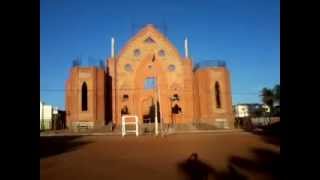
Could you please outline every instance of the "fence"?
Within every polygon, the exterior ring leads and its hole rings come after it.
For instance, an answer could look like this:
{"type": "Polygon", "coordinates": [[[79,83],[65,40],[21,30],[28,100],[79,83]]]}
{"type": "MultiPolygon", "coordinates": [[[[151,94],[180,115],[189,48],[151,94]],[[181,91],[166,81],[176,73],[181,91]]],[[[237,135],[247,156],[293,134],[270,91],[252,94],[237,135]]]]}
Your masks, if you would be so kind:
{"type": "Polygon", "coordinates": [[[280,117],[271,117],[265,116],[267,117],[236,117],[235,120],[235,128],[240,128],[250,130],[256,128],[263,127],[267,127],[278,122],[280,122],[280,117]]]}
{"type": "Polygon", "coordinates": [[[82,59],[78,58],[73,60],[72,63],[72,67],[94,67],[98,68],[105,69],[105,64],[103,60],[90,57],[89,57],[87,61],[84,61],[85,62],[84,64],[82,59]]]}
{"type": "Polygon", "coordinates": [[[251,123],[254,125],[252,126],[258,127],[267,126],[271,124],[271,117],[253,117],[255,118],[251,118],[251,123]]]}
{"type": "Polygon", "coordinates": [[[226,67],[226,62],[222,60],[206,60],[195,64],[193,70],[194,71],[195,71],[202,68],[215,67],[226,67]]]}

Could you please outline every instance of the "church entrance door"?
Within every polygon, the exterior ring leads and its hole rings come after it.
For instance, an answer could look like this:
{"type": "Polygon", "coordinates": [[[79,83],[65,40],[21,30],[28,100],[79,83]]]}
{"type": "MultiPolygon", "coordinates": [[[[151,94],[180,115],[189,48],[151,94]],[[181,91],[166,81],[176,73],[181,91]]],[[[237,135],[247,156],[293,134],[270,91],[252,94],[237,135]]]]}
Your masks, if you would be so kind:
{"type": "MultiPolygon", "coordinates": [[[[149,97],[142,101],[141,107],[142,117],[142,126],[143,130],[142,132],[154,132],[155,112],[156,108],[155,107],[155,102],[153,97],[149,97]]],[[[157,103],[157,107],[158,115],[157,113],[158,119],[158,123],[160,123],[160,114],[159,103],[157,103]]]]}

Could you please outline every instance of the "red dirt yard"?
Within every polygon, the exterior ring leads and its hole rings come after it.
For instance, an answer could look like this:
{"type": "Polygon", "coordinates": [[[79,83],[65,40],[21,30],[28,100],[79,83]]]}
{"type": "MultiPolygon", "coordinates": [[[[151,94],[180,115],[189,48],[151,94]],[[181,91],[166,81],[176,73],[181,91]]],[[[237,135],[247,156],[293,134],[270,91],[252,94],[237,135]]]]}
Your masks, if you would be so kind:
{"type": "Polygon", "coordinates": [[[280,145],[278,141],[270,137],[260,136],[244,132],[235,132],[233,133],[182,134],[163,137],[145,136],[136,137],[131,135],[123,138],[120,136],[85,136],[63,137],[40,137],[40,176],[41,180],[96,180],[119,179],[215,179],[280,179],[279,168],[280,145]]]}

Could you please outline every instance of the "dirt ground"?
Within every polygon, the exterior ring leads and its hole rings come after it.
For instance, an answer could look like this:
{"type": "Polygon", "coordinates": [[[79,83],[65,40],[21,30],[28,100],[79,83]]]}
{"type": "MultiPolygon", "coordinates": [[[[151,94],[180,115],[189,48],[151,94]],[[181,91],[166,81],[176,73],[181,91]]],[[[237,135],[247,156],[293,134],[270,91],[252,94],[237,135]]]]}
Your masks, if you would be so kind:
{"type": "Polygon", "coordinates": [[[40,176],[41,180],[78,180],[137,179],[260,179],[280,179],[280,143],[279,139],[252,134],[244,132],[238,132],[236,133],[194,134],[187,134],[173,135],[165,137],[141,136],[140,137],[128,136],[123,138],[119,136],[84,136],[62,137],[40,137],[40,176]]]}

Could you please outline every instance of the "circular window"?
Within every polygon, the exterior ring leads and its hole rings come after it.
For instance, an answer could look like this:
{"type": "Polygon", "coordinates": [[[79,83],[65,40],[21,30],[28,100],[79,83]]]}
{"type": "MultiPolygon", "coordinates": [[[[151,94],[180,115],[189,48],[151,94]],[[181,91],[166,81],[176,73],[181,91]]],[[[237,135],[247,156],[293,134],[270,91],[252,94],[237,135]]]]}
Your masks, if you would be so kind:
{"type": "Polygon", "coordinates": [[[135,49],[134,52],[134,56],[138,57],[138,55],[139,57],[141,53],[139,49],[135,49]]]}
{"type": "Polygon", "coordinates": [[[165,56],[165,51],[164,50],[160,50],[158,53],[159,56],[161,57],[165,56]]]}
{"type": "Polygon", "coordinates": [[[132,72],[133,69],[132,68],[131,64],[126,64],[124,67],[124,69],[128,72],[132,72]]]}
{"type": "Polygon", "coordinates": [[[172,64],[168,66],[168,70],[171,72],[175,70],[175,65],[172,65],[172,64]]]}

